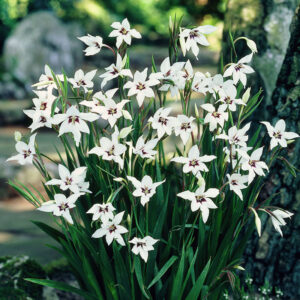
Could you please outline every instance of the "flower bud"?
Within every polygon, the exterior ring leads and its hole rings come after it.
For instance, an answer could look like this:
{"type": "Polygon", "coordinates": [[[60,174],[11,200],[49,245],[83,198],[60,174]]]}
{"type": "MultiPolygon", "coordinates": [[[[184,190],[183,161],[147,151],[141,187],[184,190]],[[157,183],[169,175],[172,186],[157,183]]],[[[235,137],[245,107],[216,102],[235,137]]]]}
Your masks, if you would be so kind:
{"type": "Polygon", "coordinates": [[[21,132],[17,131],[15,131],[14,136],[16,142],[17,142],[21,141],[22,137],[22,136],[21,132]]]}
{"type": "Polygon", "coordinates": [[[199,113],[196,103],[195,106],[195,115],[197,119],[199,117],[199,113]]]}
{"type": "Polygon", "coordinates": [[[132,130],[132,125],[128,127],[126,127],[122,129],[121,130],[119,134],[119,138],[122,139],[127,137],[128,135],[132,130]]]}
{"type": "Polygon", "coordinates": [[[197,184],[199,187],[203,185],[205,185],[205,181],[201,174],[199,172],[197,176],[198,181],[197,184]]]}
{"type": "Polygon", "coordinates": [[[169,16],[169,27],[171,32],[173,32],[173,25],[172,18],[173,17],[169,16]]]}
{"type": "Polygon", "coordinates": [[[245,92],[242,97],[242,101],[246,104],[248,102],[250,95],[251,88],[248,88],[245,92]]]}
{"type": "Polygon", "coordinates": [[[258,53],[256,44],[253,40],[246,38],[245,38],[246,40],[247,45],[253,53],[257,53],[257,51],[258,53]]]}
{"type": "Polygon", "coordinates": [[[122,110],[122,113],[125,119],[132,120],[132,118],[129,112],[125,110],[122,110]]]}
{"type": "Polygon", "coordinates": [[[179,40],[181,49],[182,51],[184,57],[186,54],[186,48],[185,39],[182,35],[182,28],[180,28],[179,40]]]}

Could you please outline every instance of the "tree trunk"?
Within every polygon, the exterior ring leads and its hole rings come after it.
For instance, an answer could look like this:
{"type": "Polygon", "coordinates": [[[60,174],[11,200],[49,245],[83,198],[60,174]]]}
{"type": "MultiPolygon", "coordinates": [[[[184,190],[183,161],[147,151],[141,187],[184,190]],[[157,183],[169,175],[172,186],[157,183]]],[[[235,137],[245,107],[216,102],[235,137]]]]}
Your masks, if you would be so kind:
{"type": "MultiPolygon", "coordinates": [[[[300,91],[300,9],[299,0],[293,17],[288,25],[291,9],[297,1],[247,1],[249,7],[241,0],[229,0],[229,9],[225,17],[225,23],[231,18],[231,27],[236,29],[236,37],[243,35],[255,40],[258,45],[258,53],[253,65],[258,74],[255,80],[259,80],[253,88],[263,85],[266,96],[259,119],[270,121],[273,125],[279,119],[285,119],[287,130],[299,133],[300,125],[300,109],[299,105],[300,91]],[[278,41],[275,40],[275,31],[269,30],[276,18],[282,22],[277,24],[277,28],[282,30],[286,33],[277,32],[278,41]],[[250,16],[256,16],[248,22],[243,20],[250,14],[241,11],[251,11],[252,6],[253,12],[250,16]]],[[[272,194],[280,192],[280,195],[272,199],[272,205],[277,205],[294,213],[292,219],[283,229],[283,238],[276,232],[266,214],[262,215],[263,227],[262,236],[259,240],[256,232],[248,244],[244,257],[246,269],[253,278],[255,285],[262,286],[267,279],[272,286],[280,287],[284,294],[283,299],[300,299],[300,291],[299,287],[300,277],[300,253],[299,249],[300,241],[299,231],[300,227],[300,192],[299,188],[300,182],[300,177],[295,178],[287,171],[282,162],[278,160],[271,170],[271,176],[266,183],[262,197],[265,199],[272,194]]],[[[298,169],[300,169],[300,139],[296,141],[280,154],[298,169]]],[[[229,24],[225,24],[223,42],[223,52],[227,53],[230,45],[226,42],[229,24]]],[[[246,47],[237,48],[239,58],[249,52],[246,47]]],[[[228,54],[225,61],[225,64],[229,61],[228,54]]]]}

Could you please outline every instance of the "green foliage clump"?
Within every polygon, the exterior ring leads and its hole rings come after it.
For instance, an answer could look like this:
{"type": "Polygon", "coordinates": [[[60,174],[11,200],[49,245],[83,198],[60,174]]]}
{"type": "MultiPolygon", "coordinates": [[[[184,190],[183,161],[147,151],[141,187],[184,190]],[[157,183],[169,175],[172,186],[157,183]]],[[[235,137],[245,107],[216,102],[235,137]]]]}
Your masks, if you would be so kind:
{"type": "Polygon", "coordinates": [[[45,278],[46,274],[42,267],[38,263],[31,259],[27,256],[15,256],[13,257],[7,256],[5,257],[0,257],[0,300],[12,300],[35,299],[42,299],[43,288],[41,286],[33,284],[24,280],[24,278],[45,278]]]}

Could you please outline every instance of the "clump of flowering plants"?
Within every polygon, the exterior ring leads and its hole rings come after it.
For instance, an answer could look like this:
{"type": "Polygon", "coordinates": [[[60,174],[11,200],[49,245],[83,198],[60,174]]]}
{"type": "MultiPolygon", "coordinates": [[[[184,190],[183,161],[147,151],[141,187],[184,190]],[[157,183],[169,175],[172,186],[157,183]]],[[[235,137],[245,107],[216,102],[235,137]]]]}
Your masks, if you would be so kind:
{"type": "Polygon", "coordinates": [[[201,26],[194,28],[181,28],[181,21],[170,21],[170,38],[169,55],[158,68],[152,58],[152,69],[131,71],[128,48],[135,38],[141,38],[141,34],[131,27],[126,18],[122,23],[113,22],[110,37],[116,38],[116,47],[104,44],[101,37],[86,36],[78,38],[86,44],[85,55],[101,55],[101,49],[106,46],[114,53],[115,61],[99,76],[102,80],[101,90],[94,90],[96,70],[85,73],[78,69],[72,79],[65,74],[54,74],[48,66],[35,87],[34,109],[24,112],[32,119],[31,136],[21,141],[19,136],[16,146],[17,155],[9,158],[23,164],[33,164],[40,171],[47,197],[19,183],[10,183],[39,210],[53,215],[54,225],[34,222],[60,245],[51,246],[64,256],[78,281],[80,289],[49,280],[27,279],[33,282],[77,293],[89,299],[219,299],[229,284],[234,288],[237,269],[242,269],[242,256],[246,243],[256,226],[259,234],[261,230],[260,215],[266,213],[270,216],[276,230],[282,235],[281,228],[292,213],[269,205],[271,198],[260,202],[260,191],[264,188],[263,181],[277,158],[284,160],[294,174],[294,169],[284,158],[279,156],[281,149],[299,135],[286,131],[283,119],[274,124],[263,122],[271,139],[271,144],[262,134],[264,126],[246,121],[262,101],[261,92],[250,97],[250,88],[246,89],[248,74],[255,72],[249,65],[256,50],[255,43],[251,40],[250,54],[224,67],[224,73],[213,76],[195,71],[190,61],[179,61],[181,50],[184,57],[189,49],[197,57],[200,46],[209,46],[206,36],[216,29],[212,26],[201,26]],[[65,150],[64,155],[57,150],[58,160],[54,160],[40,152],[35,139],[39,129],[46,126],[55,130],[65,150]],[[45,162],[51,160],[57,167],[57,174],[52,174],[46,169],[45,162]],[[177,113],[171,104],[181,102],[181,110],[177,113]],[[112,89],[104,89],[109,81],[117,85],[112,89]],[[167,101],[167,97],[172,97],[175,101],[167,101]],[[192,96],[197,99],[192,106],[192,96]]]}

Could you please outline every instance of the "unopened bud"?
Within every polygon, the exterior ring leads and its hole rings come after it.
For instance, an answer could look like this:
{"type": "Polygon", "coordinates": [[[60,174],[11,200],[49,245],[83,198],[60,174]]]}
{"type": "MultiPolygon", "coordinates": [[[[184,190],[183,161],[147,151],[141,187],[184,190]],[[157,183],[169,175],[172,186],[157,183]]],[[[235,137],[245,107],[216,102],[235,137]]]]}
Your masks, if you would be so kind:
{"type": "Polygon", "coordinates": [[[182,51],[184,57],[186,54],[186,48],[185,39],[182,34],[182,28],[180,28],[179,40],[181,49],[182,51]]]}
{"type": "Polygon", "coordinates": [[[196,118],[199,118],[199,113],[196,103],[195,105],[195,114],[196,118]]]}
{"type": "Polygon", "coordinates": [[[22,137],[22,136],[21,132],[17,131],[15,131],[14,136],[16,142],[17,142],[21,141],[22,137]]]}
{"type": "Polygon", "coordinates": [[[205,181],[201,174],[199,173],[198,173],[197,177],[198,181],[197,184],[199,187],[205,185],[205,181]]]}
{"type": "Polygon", "coordinates": [[[169,27],[172,33],[173,29],[173,25],[172,18],[173,17],[169,16],[169,27]]]}
{"type": "Polygon", "coordinates": [[[125,110],[122,110],[122,113],[125,119],[132,120],[132,118],[129,112],[125,110]]]}
{"type": "Polygon", "coordinates": [[[247,45],[253,53],[257,53],[257,51],[258,53],[256,44],[253,40],[246,38],[245,38],[246,40],[247,45]]]}
{"type": "Polygon", "coordinates": [[[122,129],[121,130],[119,134],[119,138],[122,139],[127,137],[128,135],[132,130],[132,126],[128,126],[130,127],[126,127],[122,129]]]}
{"type": "Polygon", "coordinates": [[[249,86],[245,92],[242,97],[242,101],[246,104],[248,102],[250,95],[251,89],[249,86]]]}

